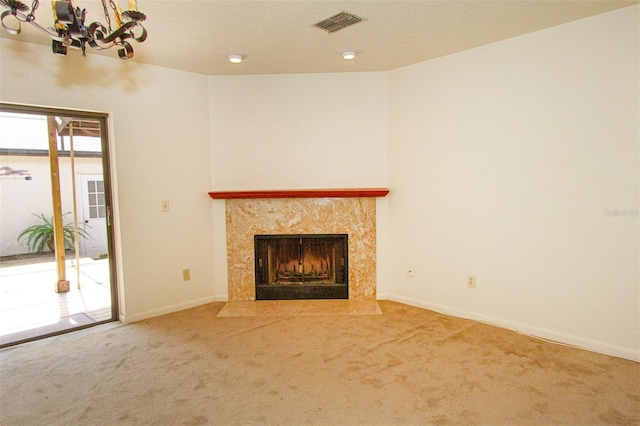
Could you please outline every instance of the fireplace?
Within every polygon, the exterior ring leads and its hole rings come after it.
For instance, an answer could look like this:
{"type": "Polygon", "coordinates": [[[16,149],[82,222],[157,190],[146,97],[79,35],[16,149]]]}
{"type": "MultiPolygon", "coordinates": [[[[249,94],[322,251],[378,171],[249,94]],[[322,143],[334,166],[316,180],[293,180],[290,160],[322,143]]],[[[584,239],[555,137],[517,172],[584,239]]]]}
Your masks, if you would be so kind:
{"type": "Polygon", "coordinates": [[[255,252],[255,235],[312,234],[348,234],[348,299],[376,298],[376,199],[372,197],[343,197],[341,198],[270,198],[226,199],[224,203],[226,236],[228,301],[256,301],[255,252]]]}
{"type": "Polygon", "coordinates": [[[309,299],[349,299],[348,272],[348,234],[281,234],[279,235],[254,235],[255,265],[255,278],[256,300],[309,299]]]}

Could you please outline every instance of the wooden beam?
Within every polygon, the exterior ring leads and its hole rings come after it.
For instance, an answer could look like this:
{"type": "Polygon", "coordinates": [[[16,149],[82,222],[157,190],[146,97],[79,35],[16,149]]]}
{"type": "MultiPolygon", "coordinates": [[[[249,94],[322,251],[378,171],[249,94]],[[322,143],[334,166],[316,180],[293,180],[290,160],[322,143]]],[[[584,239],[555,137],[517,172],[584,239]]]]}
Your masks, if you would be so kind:
{"type": "Polygon", "coordinates": [[[66,278],[65,251],[64,242],[62,209],[58,159],[56,122],[54,116],[48,116],[47,119],[48,126],[49,152],[51,179],[52,202],[53,208],[53,221],[56,263],[57,267],[57,280],[55,290],[57,293],[69,291],[69,282],[66,278]]]}

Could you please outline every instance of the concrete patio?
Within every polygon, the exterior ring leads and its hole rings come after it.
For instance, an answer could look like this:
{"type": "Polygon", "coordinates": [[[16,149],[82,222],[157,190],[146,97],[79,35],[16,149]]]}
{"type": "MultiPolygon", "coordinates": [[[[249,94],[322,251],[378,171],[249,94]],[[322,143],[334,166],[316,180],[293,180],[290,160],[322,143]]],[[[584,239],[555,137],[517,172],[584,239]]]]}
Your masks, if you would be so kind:
{"type": "Polygon", "coordinates": [[[108,259],[95,260],[90,258],[81,258],[79,264],[79,277],[82,288],[78,289],[78,271],[75,266],[75,259],[68,259],[66,272],[70,285],[70,291],[66,293],[58,293],[54,291],[56,279],[56,264],[52,260],[32,264],[27,261],[5,262],[0,263],[0,344],[6,344],[39,335],[52,333],[61,330],[109,320],[111,316],[111,297],[108,259]]]}

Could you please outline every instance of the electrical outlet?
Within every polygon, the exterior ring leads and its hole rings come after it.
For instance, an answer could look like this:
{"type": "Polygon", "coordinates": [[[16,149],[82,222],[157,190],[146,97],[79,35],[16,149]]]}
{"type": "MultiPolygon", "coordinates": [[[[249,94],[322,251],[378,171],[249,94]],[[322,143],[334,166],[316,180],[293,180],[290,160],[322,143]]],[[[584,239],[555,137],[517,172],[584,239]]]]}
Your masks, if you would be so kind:
{"type": "Polygon", "coordinates": [[[183,281],[187,281],[190,280],[190,269],[183,269],[182,271],[183,281]]]}
{"type": "Polygon", "coordinates": [[[168,200],[165,200],[161,201],[161,212],[169,212],[169,202],[168,200]]]}
{"type": "Polygon", "coordinates": [[[475,275],[468,275],[467,282],[467,286],[470,288],[475,288],[476,286],[476,279],[475,275]]]}
{"type": "Polygon", "coordinates": [[[415,277],[415,266],[411,265],[407,267],[407,276],[410,277],[415,277]]]}

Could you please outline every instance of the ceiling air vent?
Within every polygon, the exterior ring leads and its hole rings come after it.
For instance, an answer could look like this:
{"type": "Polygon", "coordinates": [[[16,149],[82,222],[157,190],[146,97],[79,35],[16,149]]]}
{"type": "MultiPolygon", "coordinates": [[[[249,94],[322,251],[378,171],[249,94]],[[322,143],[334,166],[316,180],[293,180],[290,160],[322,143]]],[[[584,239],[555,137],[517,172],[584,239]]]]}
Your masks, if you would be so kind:
{"type": "Polygon", "coordinates": [[[322,30],[326,31],[330,34],[362,21],[365,19],[363,18],[344,11],[321,21],[313,25],[315,27],[322,30]]]}

